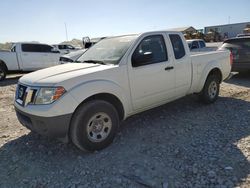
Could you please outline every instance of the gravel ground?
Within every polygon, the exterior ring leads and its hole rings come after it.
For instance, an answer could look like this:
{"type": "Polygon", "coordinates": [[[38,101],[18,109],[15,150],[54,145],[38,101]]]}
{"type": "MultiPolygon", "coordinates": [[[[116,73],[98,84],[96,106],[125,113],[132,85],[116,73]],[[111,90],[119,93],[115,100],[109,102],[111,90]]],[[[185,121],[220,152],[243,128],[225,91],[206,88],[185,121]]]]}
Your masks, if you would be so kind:
{"type": "Polygon", "coordinates": [[[32,133],[20,125],[16,118],[13,106],[13,98],[17,79],[12,77],[0,83],[0,175],[0,187],[97,187],[155,187],[159,188],[184,187],[216,187],[220,188],[233,187],[250,187],[250,76],[236,76],[228,82],[222,84],[220,97],[216,103],[211,105],[203,105],[198,102],[196,96],[189,96],[179,100],[149,111],[136,115],[123,122],[114,143],[102,151],[93,153],[84,153],[78,150],[71,144],[64,144],[52,139],[48,139],[32,133]]]}

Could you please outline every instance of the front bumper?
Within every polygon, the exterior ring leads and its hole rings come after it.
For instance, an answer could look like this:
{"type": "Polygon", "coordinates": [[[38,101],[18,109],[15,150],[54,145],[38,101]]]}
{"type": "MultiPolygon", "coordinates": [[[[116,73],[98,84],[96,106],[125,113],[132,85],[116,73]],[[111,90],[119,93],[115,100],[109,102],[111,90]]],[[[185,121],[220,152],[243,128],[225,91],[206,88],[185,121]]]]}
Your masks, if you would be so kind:
{"type": "Polygon", "coordinates": [[[36,132],[36,133],[50,137],[56,138],[63,139],[63,140],[68,138],[68,133],[70,125],[72,114],[68,114],[59,116],[49,117],[43,117],[29,114],[24,112],[20,110],[15,107],[17,117],[20,123],[32,131],[36,132]]]}

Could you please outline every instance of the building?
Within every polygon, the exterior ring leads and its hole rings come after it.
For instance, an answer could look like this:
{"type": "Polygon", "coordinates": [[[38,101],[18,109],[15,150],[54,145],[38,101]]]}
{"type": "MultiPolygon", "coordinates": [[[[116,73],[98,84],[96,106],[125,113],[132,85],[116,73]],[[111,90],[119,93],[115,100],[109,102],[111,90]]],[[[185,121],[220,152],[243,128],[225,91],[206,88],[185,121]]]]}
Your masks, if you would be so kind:
{"type": "Polygon", "coordinates": [[[250,22],[245,22],[243,23],[228,24],[224,25],[209,26],[204,28],[204,32],[205,34],[209,34],[209,32],[218,32],[221,36],[223,38],[229,38],[236,37],[238,33],[239,34],[242,34],[245,28],[249,25],[250,25],[250,22]]]}
{"type": "Polygon", "coordinates": [[[196,33],[197,31],[194,27],[190,26],[186,27],[184,27],[176,28],[169,29],[167,30],[182,32],[183,34],[188,33],[196,33]]]}

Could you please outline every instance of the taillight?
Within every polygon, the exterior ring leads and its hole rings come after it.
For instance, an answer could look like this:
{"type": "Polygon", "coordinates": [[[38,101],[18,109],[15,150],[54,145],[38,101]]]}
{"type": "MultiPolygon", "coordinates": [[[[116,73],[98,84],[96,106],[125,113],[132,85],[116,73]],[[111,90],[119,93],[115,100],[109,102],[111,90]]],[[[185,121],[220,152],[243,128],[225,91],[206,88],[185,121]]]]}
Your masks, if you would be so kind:
{"type": "Polygon", "coordinates": [[[233,61],[233,55],[231,51],[230,56],[230,64],[232,67],[233,61]]]}

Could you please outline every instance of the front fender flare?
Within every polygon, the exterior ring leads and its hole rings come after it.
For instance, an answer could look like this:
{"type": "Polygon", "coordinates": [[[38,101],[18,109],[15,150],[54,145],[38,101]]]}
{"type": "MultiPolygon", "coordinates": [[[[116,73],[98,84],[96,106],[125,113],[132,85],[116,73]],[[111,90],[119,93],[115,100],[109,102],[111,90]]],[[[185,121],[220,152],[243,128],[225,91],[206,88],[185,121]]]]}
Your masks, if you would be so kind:
{"type": "MultiPolygon", "coordinates": [[[[115,96],[119,99],[123,106],[124,110],[124,117],[127,117],[127,115],[130,110],[131,106],[129,102],[129,96],[127,93],[130,91],[127,91],[119,86],[118,84],[112,81],[108,80],[92,80],[80,84],[74,87],[69,90],[70,94],[74,97],[76,101],[80,104],[86,100],[88,98],[94,95],[99,94],[105,93],[106,94],[111,94],[115,96]]],[[[78,107],[77,105],[75,109],[78,107]]]]}

